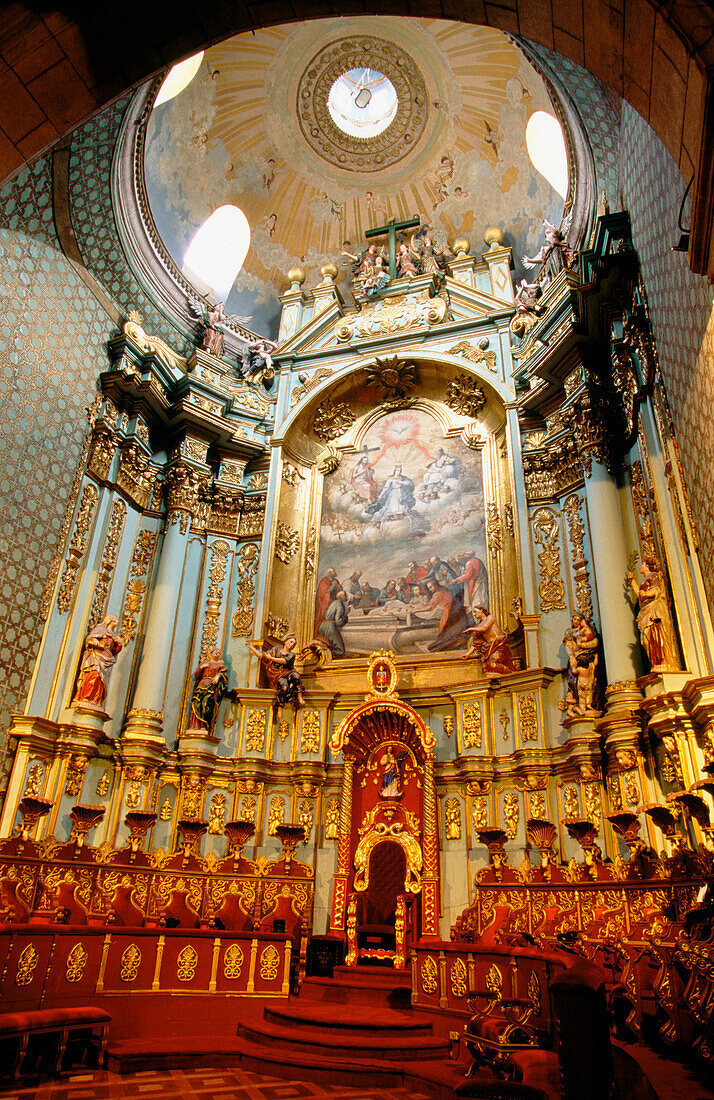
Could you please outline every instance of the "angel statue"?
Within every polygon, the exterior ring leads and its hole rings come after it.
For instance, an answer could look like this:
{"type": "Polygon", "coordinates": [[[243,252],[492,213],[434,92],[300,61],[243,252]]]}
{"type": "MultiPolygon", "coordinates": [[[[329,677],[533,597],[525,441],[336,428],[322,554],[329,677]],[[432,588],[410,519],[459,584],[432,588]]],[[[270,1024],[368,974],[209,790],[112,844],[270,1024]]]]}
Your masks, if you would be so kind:
{"type": "Polygon", "coordinates": [[[543,222],[546,241],[534,257],[522,256],[522,263],[528,270],[541,266],[541,273],[537,281],[543,286],[547,286],[563,269],[572,266],[577,256],[576,252],[565,239],[564,232],[557,228],[545,219],[543,222]]]}
{"type": "Polygon", "coordinates": [[[198,325],[198,332],[201,342],[201,349],[217,357],[221,357],[223,350],[224,335],[227,320],[223,307],[223,301],[218,301],[212,306],[188,298],[187,302],[188,308],[198,325]]]}
{"type": "Polygon", "coordinates": [[[272,354],[278,346],[275,342],[265,339],[260,339],[246,343],[242,353],[242,358],[238,364],[239,370],[244,379],[250,382],[261,382],[267,390],[271,389],[276,372],[272,354]]]}
{"type": "Polygon", "coordinates": [[[322,665],[332,658],[327,646],[319,639],[315,639],[297,653],[297,640],[295,634],[289,633],[281,640],[270,636],[264,640],[245,642],[249,651],[260,660],[264,667],[270,686],[277,692],[274,705],[275,719],[279,721],[286,706],[292,705],[295,711],[305,705],[302,677],[295,668],[296,661],[306,663],[312,660],[322,665]]]}
{"type": "Polygon", "coordinates": [[[423,226],[411,237],[410,252],[422,274],[436,274],[441,279],[445,274],[451,276],[451,271],[447,262],[455,256],[446,245],[440,247],[436,245],[433,239],[429,234],[429,226],[423,226]]]}
{"type": "Polygon", "coordinates": [[[474,656],[482,662],[484,674],[491,679],[518,670],[513,656],[512,647],[516,632],[509,634],[499,625],[492,613],[482,606],[473,606],[472,611],[476,625],[462,632],[471,636],[464,659],[474,656]]]}

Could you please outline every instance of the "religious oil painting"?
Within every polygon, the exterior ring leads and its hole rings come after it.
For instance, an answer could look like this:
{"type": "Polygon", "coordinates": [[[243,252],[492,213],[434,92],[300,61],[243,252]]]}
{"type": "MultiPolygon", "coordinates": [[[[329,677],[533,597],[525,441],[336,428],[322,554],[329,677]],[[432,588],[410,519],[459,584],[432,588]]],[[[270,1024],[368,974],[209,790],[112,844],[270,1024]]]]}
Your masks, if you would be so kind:
{"type": "Polygon", "coordinates": [[[425,410],[406,409],[385,414],[368,429],[357,452],[346,456],[337,469],[324,480],[314,632],[327,641],[335,659],[368,654],[383,646],[397,654],[429,654],[467,649],[466,631],[474,622],[472,607],[488,607],[482,454],[466,447],[459,437],[444,437],[441,427],[425,410]]]}

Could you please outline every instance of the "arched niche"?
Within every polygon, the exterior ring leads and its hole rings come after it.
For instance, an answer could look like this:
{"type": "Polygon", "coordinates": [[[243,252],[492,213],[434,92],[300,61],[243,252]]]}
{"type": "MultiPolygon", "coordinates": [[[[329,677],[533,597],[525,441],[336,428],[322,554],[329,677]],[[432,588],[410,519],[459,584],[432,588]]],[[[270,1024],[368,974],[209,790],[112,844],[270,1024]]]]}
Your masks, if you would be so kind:
{"type": "Polygon", "coordinates": [[[272,439],[282,476],[274,478],[278,496],[274,523],[275,545],[267,601],[271,613],[288,621],[304,643],[319,632],[326,608],[325,578],[332,569],[345,590],[359,572],[369,593],[349,606],[349,624],[337,628],[345,641],[343,649],[334,633],[329,639],[335,660],[358,661],[382,646],[400,656],[417,659],[465,652],[471,602],[478,596],[504,624],[521,588],[508,430],[501,382],[444,357],[397,356],[397,367],[411,366],[414,385],[404,400],[392,400],[374,380],[374,360],[365,360],[330,377],[296,408],[280,437],[272,439]],[[435,606],[428,576],[437,558],[441,577],[454,581],[468,570],[473,576],[462,584],[463,615],[435,606]],[[403,590],[412,585],[403,610],[389,599],[390,613],[382,610],[390,580],[403,590]],[[294,533],[306,554],[283,562],[282,541],[294,533]]]}

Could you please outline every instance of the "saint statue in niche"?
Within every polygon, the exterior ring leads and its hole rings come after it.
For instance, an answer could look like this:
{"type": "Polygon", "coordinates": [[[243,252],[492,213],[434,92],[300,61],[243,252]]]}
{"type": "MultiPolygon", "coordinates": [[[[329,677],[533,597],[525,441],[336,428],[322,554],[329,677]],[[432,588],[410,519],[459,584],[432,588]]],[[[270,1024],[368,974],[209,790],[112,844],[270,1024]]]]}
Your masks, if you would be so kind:
{"type": "Polygon", "coordinates": [[[90,630],[86,638],[72,703],[82,703],[98,708],[102,708],[106,698],[109,676],[124,643],[118,632],[118,620],[116,616],[109,614],[96,626],[90,630]]]}
{"type": "Polygon", "coordinates": [[[221,702],[227,693],[227,668],[224,663],[221,649],[215,648],[209,652],[208,657],[201,660],[194,675],[195,685],[191,699],[188,729],[206,732],[213,736],[219,707],[221,702]]]}
{"type": "Polygon", "coordinates": [[[404,761],[408,758],[408,753],[405,749],[395,753],[393,745],[388,744],[379,762],[383,769],[380,792],[380,798],[387,800],[401,798],[404,788],[403,774],[404,770],[404,761]]]}
{"type": "Polygon", "coordinates": [[[641,642],[649,660],[651,671],[679,670],[679,662],[667,595],[666,584],[659,562],[654,558],[645,558],[639,571],[643,578],[639,583],[635,580],[633,572],[628,571],[627,577],[632,591],[638,603],[637,625],[640,632],[641,642]]]}

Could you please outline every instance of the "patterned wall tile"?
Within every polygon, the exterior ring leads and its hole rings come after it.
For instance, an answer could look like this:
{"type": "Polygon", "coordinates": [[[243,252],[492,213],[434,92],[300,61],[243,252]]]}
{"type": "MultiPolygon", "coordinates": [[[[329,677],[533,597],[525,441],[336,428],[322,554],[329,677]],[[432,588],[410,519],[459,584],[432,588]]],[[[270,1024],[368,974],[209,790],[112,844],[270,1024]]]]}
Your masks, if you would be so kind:
{"type": "Polygon", "coordinates": [[[631,214],[634,243],[640,258],[660,360],[676,430],[679,449],[697,529],[701,559],[710,602],[714,604],[714,497],[712,493],[711,458],[714,448],[714,293],[706,278],[692,274],[685,254],[670,251],[679,236],[677,218],[687,182],[657,136],[637,112],[625,103],[622,117],[620,183],[623,205],[631,214]]]}
{"type": "Polygon", "coordinates": [[[40,615],[40,602],[56,546],[86,427],[85,408],[93,403],[97,373],[106,367],[105,342],[114,326],[60,251],[53,223],[51,161],[44,157],[0,192],[0,420],[0,729],[6,729],[12,711],[22,708],[43,625],[40,615]]]}
{"type": "Polygon", "coordinates": [[[181,353],[187,338],[177,330],[146,294],[129,265],[116,228],[110,191],[112,158],[125,108],[131,97],[124,97],[74,132],[72,139],[69,173],[69,190],[72,224],[84,263],[107,291],[123,313],[136,307],[142,315],[146,330],[160,337],[181,353]]]}
{"type": "Polygon", "coordinates": [[[591,145],[596,172],[598,196],[604,190],[612,209],[618,209],[618,200],[620,105],[612,94],[592,75],[574,62],[538,44],[529,41],[529,46],[534,52],[554,73],[571,99],[581,119],[591,145]]]}

